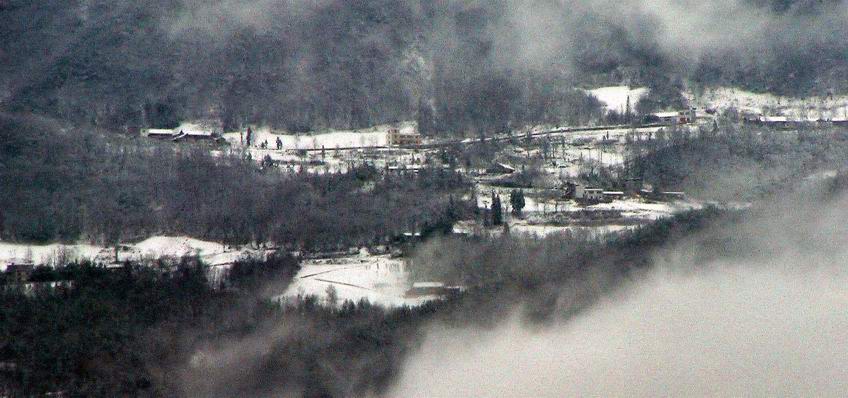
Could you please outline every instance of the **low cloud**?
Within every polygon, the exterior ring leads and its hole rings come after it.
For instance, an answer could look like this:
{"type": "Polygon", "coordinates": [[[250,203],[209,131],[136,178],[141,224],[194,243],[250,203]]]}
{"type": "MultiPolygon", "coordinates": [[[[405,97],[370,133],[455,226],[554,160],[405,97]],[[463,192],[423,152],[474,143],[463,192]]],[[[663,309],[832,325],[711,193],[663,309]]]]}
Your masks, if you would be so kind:
{"type": "Polygon", "coordinates": [[[609,297],[603,298],[589,310],[569,320],[542,327],[528,325],[514,318],[491,330],[433,328],[419,352],[408,359],[401,378],[389,396],[423,397],[484,396],[526,397],[603,396],[841,396],[848,387],[848,340],[843,337],[848,324],[848,228],[843,224],[848,207],[843,199],[831,206],[800,208],[786,204],[764,214],[762,219],[724,232],[751,249],[749,253],[705,262],[694,261],[692,246],[673,247],[657,256],[655,270],[609,297]]]}

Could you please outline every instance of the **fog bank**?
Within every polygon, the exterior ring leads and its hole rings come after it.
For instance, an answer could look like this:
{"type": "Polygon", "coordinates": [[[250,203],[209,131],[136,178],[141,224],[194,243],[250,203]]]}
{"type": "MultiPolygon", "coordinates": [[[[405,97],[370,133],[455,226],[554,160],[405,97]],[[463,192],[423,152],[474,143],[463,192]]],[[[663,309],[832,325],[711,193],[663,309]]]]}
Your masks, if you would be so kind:
{"type": "Polygon", "coordinates": [[[434,332],[427,340],[420,353],[409,360],[402,380],[391,396],[550,396],[742,396],[839,396],[848,386],[848,367],[844,360],[848,347],[844,332],[848,326],[848,291],[844,272],[824,269],[810,275],[766,269],[745,272],[739,267],[689,276],[658,274],[640,286],[636,292],[619,302],[608,300],[589,313],[570,322],[541,330],[533,330],[513,320],[492,332],[444,330],[434,332]]]}
{"type": "Polygon", "coordinates": [[[515,318],[492,330],[433,328],[419,352],[408,359],[400,380],[389,396],[504,396],[508,397],[627,396],[841,396],[848,387],[848,339],[843,338],[848,322],[848,245],[844,216],[848,207],[843,199],[830,206],[800,208],[778,204],[755,222],[749,222],[721,233],[743,249],[734,256],[705,262],[694,259],[692,246],[682,245],[657,255],[656,269],[576,317],[545,327],[529,326],[515,318]]]}

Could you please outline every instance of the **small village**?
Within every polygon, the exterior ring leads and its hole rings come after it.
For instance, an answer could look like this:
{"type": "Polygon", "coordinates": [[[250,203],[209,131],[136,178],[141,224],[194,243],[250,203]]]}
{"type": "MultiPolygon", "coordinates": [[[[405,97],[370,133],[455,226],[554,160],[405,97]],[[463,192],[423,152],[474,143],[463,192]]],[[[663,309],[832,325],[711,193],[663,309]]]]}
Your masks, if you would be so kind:
{"type": "MultiPolygon", "coordinates": [[[[683,211],[701,208],[708,204],[679,191],[669,191],[632,176],[621,175],[608,185],[597,182],[597,172],[623,174],[628,145],[671,131],[699,132],[715,129],[718,116],[739,112],[734,108],[684,110],[656,112],[625,125],[593,126],[540,126],[484,138],[446,139],[423,137],[411,121],[361,130],[320,132],[296,135],[259,126],[249,126],[242,131],[224,132],[212,122],[189,122],[172,129],[140,129],[136,132],[145,139],[203,148],[215,156],[236,156],[255,162],[260,169],[271,168],[287,173],[335,174],[359,167],[370,167],[388,176],[414,175],[422,171],[449,171],[458,173],[474,183],[471,195],[463,199],[477,202],[477,217],[456,222],[451,233],[463,238],[496,237],[506,233],[538,240],[554,234],[577,234],[598,237],[628,231],[683,211]],[[470,158],[463,154],[483,149],[486,157],[470,158]]],[[[280,301],[312,294],[333,301],[367,299],[390,306],[413,305],[463,289],[444,282],[412,279],[408,255],[421,240],[421,231],[413,228],[384,244],[332,252],[310,253],[295,250],[290,253],[303,259],[303,269],[289,289],[279,295],[280,301]]],[[[39,268],[73,260],[85,260],[118,270],[126,261],[153,263],[167,272],[184,258],[194,258],[207,264],[210,282],[220,285],[234,261],[267,258],[268,254],[287,249],[264,243],[236,247],[184,237],[161,236],[110,247],[67,245],[36,246],[0,244],[0,261],[6,280],[33,290],[38,286],[39,268]]],[[[740,124],[777,130],[826,128],[845,125],[847,120],[832,112],[809,116],[764,116],[760,107],[742,107],[740,124]]],[[[607,109],[628,113],[632,95],[645,94],[641,89],[614,87],[596,90],[597,94],[608,101],[607,109]]]]}
{"type": "MultiPolygon", "coordinates": [[[[259,168],[272,168],[291,173],[338,173],[358,167],[369,167],[391,176],[415,175],[423,170],[456,172],[473,182],[472,194],[464,199],[475,201],[480,211],[475,218],[456,222],[451,233],[459,237],[492,236],[508,233],[539,239],[554,234],[579,234],[599,237],[628,230],[703,204],[688,199],[684,192],[668,192],[634,178],[624,179],[621,186],[595,186],[583,179],[589,171],[622,167],[628,134],[651,135],[662,129],[696,129],[710,124],[710,115],[689,111],[658,113],[634,125],[570,127],[542,126],[513,134],[489,136],[481,139],[447,140],[427,138],[418,133],[414,123],[379,126],[362,131],[331,132],[308,135],[292,135],[255,125],[238,132],[223,132],[208,122],[185,123],[175,129],[145,129],[138,132],[143,138],[208,149],[214,156],[237,156],[255,162],[259,168]],[[469,149],[485,147],[489,159],[460,159],[469,149]]],[[[280,293],[279,300],[313,294],[334,302],[364,299],[391,306],[416,305],[431,299],[448,296],[463,288],[440,281],[412,280],[408,255],[421,238],[421,232],[413,228],[385,245],[351,248],[345,251],[318,253],[291,252],[303,260],[302,270],[288,290],[280,293]]],[[[280,248],[268,243],[236,247],[184,237],[160,236],[110,247],[83,245],[32,247],[24,245],[0,245],[0,260],[8,280],[37,291],[40,268],[72,260],[85,260],[118,270],[128,261],[148,263],[170,273],[183,258],[194,258],[207,264],[210,282],[217,285],[226,279],[226,272],[236,260],[263,259],[280,248]]]]}
{"type": "Polygon", "coordinates": [[[0,343],[0,398],[143,397],[463,398],[470,397],[839,397],[847,395],[848,263],[848,0],[569,1],[287,0],[70,0],[46,1],[0,0],[0,343]]]}

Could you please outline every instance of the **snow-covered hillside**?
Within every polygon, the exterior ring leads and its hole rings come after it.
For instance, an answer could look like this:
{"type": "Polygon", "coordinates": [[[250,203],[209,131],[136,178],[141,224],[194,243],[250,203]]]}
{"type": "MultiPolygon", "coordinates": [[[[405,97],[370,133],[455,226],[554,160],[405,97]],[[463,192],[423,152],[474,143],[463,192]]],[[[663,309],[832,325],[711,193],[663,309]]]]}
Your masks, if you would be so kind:
{"type": "Polygon", "coordinates": [[[787,97],[766,93],[755,93],[736,88],[721,87],[708,89],[698,95],[690,92],[685,94],[691,105],[701,109],[714,109],[720,111],[725,111],[732,108],[742,112],[770,115],[781,115],[800,119],[821,120],[843,120],[848,119],[848,96],[836,96],[797,98],[787,97]]]}
{"type": "MultiPolygon", "coordinates": [[[[233,247],[219,243],[199,240],[187,237],[155,236],[134,244],[121,244],[118,249],[118,261],[143,261],[167,258],[173,259],[188,256],[197,256],[208,265],[214,266],[231,264],[240,258],[264,256],[264,251],[243,247],[233,247]]],[[[63,262],[86,261],[107,265],[115,262],[115,248],[87,244],[76,244],[66,245],[57,243],[42,245],[0,242],[0,271],[4,271],[9,264],[27,264],[56,266],[63,262]]]]}
{"type": "Polygon", "coordinates": [[[103,251],[102,247],[86,244],[78,244],[66,245],[57,243],[44,245],[37,245],[0,242],[0,271],[5,271],[8,264],[25,264],[30,263],[40,265],[47,265],[54,266],[57,262],[64,261],[80,261],[93,260],[103,251]]]}
{"type": "Polygon", "coordinates": [[[365,298],[372,303],[389,307],[408,305],[413,306],[438,297],[435,296],[406,297],[406,292],[410,285],[408,272],[404,260],[391,258],[387,255],[371,255],[364,253],[357,256],[306,261],[290,286],[277,299],[282,300],[313,295],[328,305],[328,293],[331,286],[335,291],[338,306],[347,299],[356,302],[365,298]]]}

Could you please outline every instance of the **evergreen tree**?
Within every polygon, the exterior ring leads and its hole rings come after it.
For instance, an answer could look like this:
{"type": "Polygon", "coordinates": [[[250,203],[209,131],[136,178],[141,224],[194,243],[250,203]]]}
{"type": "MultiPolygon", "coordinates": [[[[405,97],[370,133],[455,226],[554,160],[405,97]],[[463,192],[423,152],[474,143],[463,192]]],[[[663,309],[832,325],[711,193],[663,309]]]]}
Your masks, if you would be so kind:
{"type": "Polygon", "coordinates": [[[525,201],[523,191],[517,189],[510,192],[510,204],[512,208],[512,214],[520,217],[522,211],[525,206],[525,201]]]}
{"type": "Polygon", "coordinates": [[[497,226],[502,224],[502,209],[500,200],[498,195],[496,195],[492,190],[492,203],[491,207],[492,217],[492,224],[497,226]]]}

